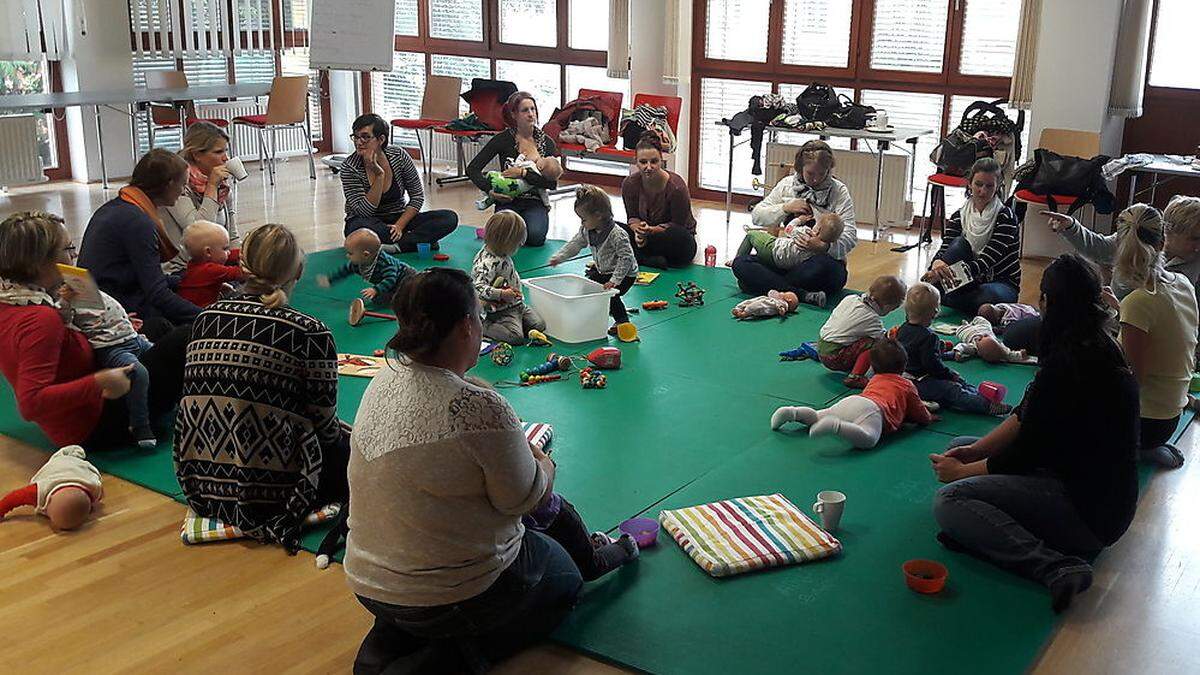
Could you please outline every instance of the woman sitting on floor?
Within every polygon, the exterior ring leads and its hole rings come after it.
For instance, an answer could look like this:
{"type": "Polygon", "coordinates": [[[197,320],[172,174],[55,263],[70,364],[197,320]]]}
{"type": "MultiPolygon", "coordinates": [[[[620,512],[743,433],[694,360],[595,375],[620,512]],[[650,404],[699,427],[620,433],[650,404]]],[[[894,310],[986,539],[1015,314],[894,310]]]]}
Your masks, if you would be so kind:
{"type": "Polygon", "coordinates": [[[785,274],[752,254],[737,256],[732,263],[732,269],[742,291],[751,295],[763,295],[772,290],[793,292],[803,298],[807,292],[823,292],[829,301],[834,301],[844,288],[847,278],[846,257],[858,243],[853,200],[846,185],[832,176],[835,160],[832,150],[824,141],[808,141],[796,153],[793,174],[780,180],[773,190],[752,211],[753,226],[770,229],[780,227],[797,217],[814,218],[822,213],[832,212],[840,216],[844,228],[840,237],[831,245],[814,236],[803,238],[804,245],[815,254],[785,274]]]}
{"type": "Polygon", "coordinates": [[[983,158],[976,161],[968,173],[968,201],[946,222],[941,246],[922,280],[937,286],[942,293],[943,304],[974,318],[980,305],[1017,302],[1020,286],[1020,235],[1018,223],[1012,210],[1000,201],[998,191],[1002,178],[1002,166],[993,158],[983,158]],[[969,282],[949,292],[945,286],[956,278],[950,266],[963,262],[970,274],[969,282]]]}
{"type": "MultiPolygon", "coordinates": [[[[189,126],[183,141],[183,148],[179,154],[188,164],[188,177],[183,192],[173,205],[158,208],[167,237],[178,252],[177,256],[163,264],[163,270],[169,274],[181,273],[186,267],[189,257],[183,242],[183,231],[196,221],[208,221],[223,226],[228,232],[231,246],[237,248],[240,243],[232,206],[230,181],[231,175],[225,165],[228,160],[229,136],[217,126],[207,122],[199,122],[189,126]]],[[[228,263],[236,265],[236,258],[228,263]]]]}
{"type": "MultiPolygon", "coordinates": [[[[133,443],[125,397],[132,384],[125,368],[97,369],[94,352],[86,337],[66,324],[58,304],[58,290],[63,280],[56,264],[73,264],[74,247],[60,217],[42,212],[20,212],[0,221],[0,370],[11,385],[21,417],[38,425],[55,446],[81,444],[90,450],[133,443]]],[[[151,422],[170,410],[179,399],[180,379],[189,328],[153,332],[154,345],[137,359],[149,373],[151,422]]],[[[150,332],[153,321],[142,329],[150,332]]]]}
{"type": "Polygon", "coordinates": [[[341,164],[340,175],[344,196],[346,217],[344,231],[346,236],[358,229],[369,228],[375,232],[383,244],[395,247],[395,251],[389,248],[389,252],[414,252],[418,243],[430,243],[437,249],[437,242],[454,231],[458,224],[458,215],[450,210],[420,211],[425,201],[421,177],[411,158],[403,148],[388,144],[388,124],[376,114],[367,113],[354,120],[352,138],[356,150],[341,164]]]}
{"type": "Polygon", "coordinates": [[[527,225],[526,247],[544,246],[549,227],[549,211],[547,191],[557,188],[557,181],[563,172],[556,143],[538,125],[538,111],[536,102],[529,92],[519,91],[511,95],[503,107],[503,117],[507,128],[493,136],[476,155],[466,168],[467,175],[475,186],[489,195],[496,203],[495,210],[512,210],[521,215],[527,225]],[[524,179],[533,189],[514,198],[495,192],[483,170],[498,156],[504,178],[524,179]]]}
{"type": "Polygon", "coordinates": [[[1119,539],[1133,520],[1137,500],[1138,384],[1112,334],[1111,319],[1101,300],[1100,280],[1089,263],[1075,254],[1062,255],[1046,268],[1041,283],[1042,330],[1040,368],[1015,413],[983,438],[957,438],[945,453],[930,455],[937,478],[947,484],[937,493],[933,512],[942,531],[937,538],[950,550],[964,550],[1048,587],[1055,612],[1066,610],[1075,595],[1092,585],[1092,569],[1088,560],[1119,539]]]}
{"type": "Polygon", "coordinates": [[[165,275],[161,265],[180,255],[159,215],[159,209],[177,204],[188,178],[188,163],[177,155],[164,149],[153,149],[144,155],[135,166],[129,185],[119,190],[118,197],[104,204],[94,213],[84,233],[79,256],[79,265],[89,270],[101,289],[116,299],[127,311],[145,320],[160,317],[178,325],[190,323],[199,311],[197,306],[177,295],[172,289],[179,279],[165,275]]]}
{"type": "Polygon", "coordinates": [[[629,232],[638,263],[656,268],[685,267],[692,263],[696,253],[696,220],[691,210],[690,197],[686,182],[683,178],[663,168],[663,150],[661,141],[655,133],[642,134],[636,146],[636,157],[633,172],[623,180],[621,192],[626,211],[627,223],[625,229],[629,232]]]}
{"type": "Polygon", "coordinates": [[[218,519],[261,541],[279,542],[291,550],[297,549],[301,520],[314,509],[347,499],[345,470],[348,454],[348,429],[337,420],[337,354],[331,331],[320,321],[288,306],[288,296],[302,272],[303,255],[292,233],[281,225],[267,224],[250,232],[243,240],[241,265],[247,275],[243,295],[211,304],[195,319],[184,370],[183,394],[176,420],[175,463],[177,478],[191,509],[199,516],[218,519]]]}
{"type": "Polygon", "coordinates": [[[458,270],[434,267],[405,281],[394,302],[400,329],[387,345],[394,355],[366,389],[357,415],[348,474],[353,501],[344,570],[359,601],[375,616],[374,626],[361,645],[355,665],[355,673],[418,672],[437,666],[440,672],[480,672],[502,658],[546,637],[571,610],[582,583],[579,569],[562,546],[544,534],[523,527],[521,518],[551,496],[555,472],[553,461],[527,440],[516,414],[501,395],[463,379],[477,361],[482,328],[481,309],[469,276],[458,270]]]}

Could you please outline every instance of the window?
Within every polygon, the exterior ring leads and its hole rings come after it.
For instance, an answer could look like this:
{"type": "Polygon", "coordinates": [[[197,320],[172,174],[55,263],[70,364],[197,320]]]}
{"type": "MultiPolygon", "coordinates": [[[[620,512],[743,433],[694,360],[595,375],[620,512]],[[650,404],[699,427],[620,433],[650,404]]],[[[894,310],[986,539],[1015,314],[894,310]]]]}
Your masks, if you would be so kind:
{"type": "MultiPolygon", "coordinates": [[[[818,139],[820,135],[791,132],[778,132],[778,141],[782,143],[801,144],[809,140],[818,139]]],[[[808,85],[804,84],[780,84],[778,91],[788,103],[794,103],[796,99],[808,85]]],[[[833,149],[851,150],[852,146],[851,139],[831,137],[826,141],[833,149]]],[[[855,95],[855,90],[851,88],[834,87],[835,92],[839,95],[844,95],[853,100],[855,95]]]]}
{"type": "Polygon", "coordinates": [[[964,14],[961,55],[958,72],[967,75],[1010,77],[1012,73],[1021,8],[1021,0],[976,0],[967,3],[964,14]]]}
{"type": "Polygon", "coordinates": [[[786,64],[844,68],[849,65],[849,45],[853,0],[787,0],[784,6],[784,23],[782,49],[782,61],[786,64]]]}
{"type": "Polygon", "coordinates": [[[496,60],[496,79],[512,81],[518,89],[532,94],[538,103],[540,118],[540,122],[544,123],[554,109],[562,104],[560,81],[560,66],[555,64],[518,61],[496,60]]]}
{"type": "Polygon", "coordinates": [[[390,73],[372,73],[371,93],[372,97],[371,112],[377,113],[387,121],[398,118],[419,118],[425,84],[425,59],[423,53],[394,52],[393,69],[390,73]]]}
{"type": "Polygon", "coordinates": [[[948,0],[876,0],[875,7],[870,64],[871,69],[937,73],[942,70],[946,31],[948,0]]]}
{"type": "Polygon", "coordinates": [[[418,20],[418,4],[417,0],[395,0],[394,31],[396,35],[405,36],[417,36],[419,23],[418,20]]]}
{"type": "Polygon", "coordinates": [[[580,89],[591,89],[619,93],[623,94],[622,107],[632,108],[632,98],[630,80],[626,79],[608,77],[606,68],[602,67],[581,66],[567,65],[566,70],[566,80],[567,86],[564,98],[569,101],[577,98],[580,89]]]}
{"type": "MultiPolygon", "coordinates": [[[[284,30],[307,30],[309,23],[309,5],[312,0],[282,0],[282,18],[284,30]]],[[[197,6],[193,4],[193,12],[197,6]]]]}
{"type": "MultiPolygon", "coordinates": [[[[963,113],[970,104],[978,100],[994,100],[989,98],[970,95],[956,95],[951,97],[948,121],[946,129],[948,131],[957,127],[961,120],[963,113]]],[[[1033,148],[1029,146],[1030,126],[1027,116],[1021,135],[1022,156],[1017,159],[1019,164],[1032,155],[1033,148]]],[[[1021,112],[1005,104],[1000,105],[1009,118],[1015,122],[1021,112]]]]}
{"type": "Polygon", "coordinates": [[[557,23],[556,0],[500,0],[499,6],[500,32],[501,41],[507,43],[533,46],[552,47],[557,46],[557,23]]]}
{"type": "Polygon", "coordinates": [[[1200,5],[1194,0],[1158,0],[1157,16],[1149,77],[1150,86],[1195,89],[1200,89],[1200,71],[1195,64],[1195,28],[1200,22],[1200,5]]]}
{"type": "Polygon", "coordinates": [[[708,0],[706,17],[707,23],[705,54],[707,58],[716,59],[766,63],[770,0],[708,0]]]}
{"type": "MultiPolygon", "coordinates": [[[[309,76],[310,88],[320,82],[320,72],[309,67],[309,47],[304,47],[284,51],[281,55],[281,74],[286,76],[305,75],[309,76]]],[[[323,138],[323,122],[320,97],[309,95],[309,118],[311,129],[312,139],[316,141],[323,138]]]]}
{"type": "MultiPolygon", "coordinates": [[[[0,61],[0,95],[41,93],[49,91],[46,62],[28,61],[0,61]]],[[[39,153],[44,168],[57,168],[57,152],[51,115],[41,115],[38,120],[37,131],[39,146],[39,153]]]]}
{"type": "Polygon", "coordinates": [[[604,51],[608,51],[608,19],[610,12],[610,0],[569,0],[569,46],[574,49],[604,51]]]}
{"type": "MultiPolygon", "coordinates": [[[[924,195],[924,183],[919,178],[935,173],[935,167],[929,160],[929,155],[940,140],[944,97],[939,94],[918,93],[898,91],[863,90],[862,103],[887,111],[889,123],[897,127],[932,130],[933,134],[924,136],[918,141],[915,160],[915,170],[911,198],[914,204],[919,204],[924,195]]],[[[894,153],[901,152],[906,153],[912,147],[906,143],[893,143],[890,152],[894,153]]]]}
{"type": "Polygon", "coordinates": [[[483,41],[483,14],[480,0],[428,0],[429,8],[430,38],[475,41],[483,41]]]}
{"type": "Polygon", "coordinates": [[[275,64],[273,55],[266,53],[245,53],[234,56],[234,71],[238,82],[257,83],[268,83],[272,81],[275,75],[275,64]]]}
{"type": "MultiPolygon", "coordinates": [[[[724,190],[728,181],[729,136],[726,127],[716,125],[717,121],[745,108],[750,97],[770,93],[771,83],[715,78],[704,78],[701,82],[698,145],[701,149],[698,182],[701,187],[717,190],[724,190]]],[[[734,189],[748,190],[752,188],[751,159],[748,147],[744,145],[734,150],[733,183],[734,189]]],[[[743,134],[742,140],[748,139],[748,134],[743,134]]]]}
{"type": "MultiPolygon", "coordinates": [[[[473,78],[491,78],[491,68],[489,59],[435,54],[431,56],[430,74],[444,76],[458,77],[461,81],[460,91],[464,92],[470,89],[473,78]]],[[[465,115],[469,109],[467,102],[459,98],[459,109],[460,115],[465,115]]]]}
{"type": "MultiPolygon", "coordinates": [[[[229,74],[228,69],[228,61],[223,57],[193,57],[183,59],[183,70],[190,86],[217,85],[227,83],[229,74]]],[[[196,101],[195,104],[202,104],[208,101],[196,101]]]]}

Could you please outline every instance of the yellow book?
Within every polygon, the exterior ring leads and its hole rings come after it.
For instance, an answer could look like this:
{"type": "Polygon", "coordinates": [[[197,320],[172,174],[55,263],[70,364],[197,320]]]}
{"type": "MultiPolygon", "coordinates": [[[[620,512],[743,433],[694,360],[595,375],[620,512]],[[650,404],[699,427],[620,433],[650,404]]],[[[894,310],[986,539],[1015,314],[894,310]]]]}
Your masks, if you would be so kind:
{"type": "Polygon", "coordinates": [[[661,274],[657,272],[647,272],[639,271],[636,276],[635,285],[649,285],[655,281],[661,274]]]}
{"type": "Polygon", "coordinates": [[[104,304],[100,291],[93,277],[87,269],[59,263],[57,267],[63,277],[64,283],[74,291],[75,295],[70,304],[78,309],[104,310],[104,304]]]}

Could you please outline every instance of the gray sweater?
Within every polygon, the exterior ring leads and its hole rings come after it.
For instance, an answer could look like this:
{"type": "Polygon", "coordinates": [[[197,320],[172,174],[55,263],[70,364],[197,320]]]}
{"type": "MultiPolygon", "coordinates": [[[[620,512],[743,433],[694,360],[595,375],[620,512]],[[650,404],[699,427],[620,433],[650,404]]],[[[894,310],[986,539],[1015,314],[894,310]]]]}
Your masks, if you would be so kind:
{"type": "MultiPolygon", "coordinates": [[[[1058,232],[1076,251],[1098,265],[1111,267],[1115,260],[1118,243],[1117,234],[1103,235],[1090,230],[1076,222],[1058,232]]],[[[1200,281],[1200,255],[1188,262],[1179,258],[1170,258],[1166,264],[1166,270],[1184,275],[1195,287],[1200,281]]],[[[1123,298],[1133,290],[1128,284],[1115,277],[1112,281],[1113,292],[1119,300],[1123,298]]],[[[1198,290],[1198,301],[1200,301],[1200,290],[1198,290]]]]}
{"type": "Polygon", "coordinates": [[[636,276],[638,267],[633,249],[625,230],[611,223],[607,226],[608,232],[604,232],[605,227],[592,231],[581,227],[574,237],[549,259],[552,264],[557,264],[576,255],[585,247],[591,247],[597,272],[606,275],[611,275],[612,280],[617,283],[626,278],[636,276]]]}

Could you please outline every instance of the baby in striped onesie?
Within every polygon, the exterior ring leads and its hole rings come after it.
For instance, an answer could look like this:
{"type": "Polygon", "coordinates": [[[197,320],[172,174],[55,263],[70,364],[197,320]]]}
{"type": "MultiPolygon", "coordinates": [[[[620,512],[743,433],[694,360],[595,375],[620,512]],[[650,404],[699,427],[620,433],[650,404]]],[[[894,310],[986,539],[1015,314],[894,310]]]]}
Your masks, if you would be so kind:
{"type": "Polygon", "coordinates": [[[319,286],[327,288],[334,282],[356,274],[372,285],[361,292],[363,299],[382,306],[389,305],[395,290],[401,281],[415,272],[413,268],[381,250],[381,241],[375,232],[367,228],[361,228],[350,233],[344,241],[344,247],[348,261],[331,275],[318,275],[316,281],[319,286]]]}

